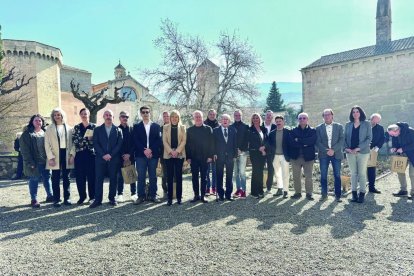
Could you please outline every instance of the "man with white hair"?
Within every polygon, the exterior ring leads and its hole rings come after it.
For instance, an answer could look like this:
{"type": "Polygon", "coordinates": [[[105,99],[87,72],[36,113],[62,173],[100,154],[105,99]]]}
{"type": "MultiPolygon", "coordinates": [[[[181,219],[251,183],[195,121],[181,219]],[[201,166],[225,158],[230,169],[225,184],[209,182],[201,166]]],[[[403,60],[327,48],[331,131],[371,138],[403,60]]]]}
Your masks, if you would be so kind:
{"type": "Polygon", "coordinates": [[[227,200],[232,201],[231,195],[233,188],[232,178],[233,176],[234,160],[237,156],[237,145],[236,132],[235,128],[230,126],[230,122],[231,118],[228,114],[223,114],[221,117],[221,126],[217,127],[213,129],[214,145],[214,161],[216,162],[217,190],[220,201],[224,201],[224,196],[227,200]],[[226,188],[225,193],[223,189],[224,166],[226,169],[226,188]]]}
{"type": "MultiPolygon", "coordinates": [[[[392,137],[392,145],[391,152],[401,154],[408,157],[409,176],[411,183],[411,196],[407,197],[412,200],[414,193],[414,136],[414,129],[410,127],[407,123],[403,122],[399,122],[399,123],[388,126],[387,130],[389,135],[392,137]]],[[[399,192],[393,194],[394,196],[399,197],[404,197],[408,196],[406,176],[405,172],[403,173],[398,173],[399,182],[401,187],[399,192]]]]}
{"type": "MultiPolygon", "coordinates": [[[[370,118],[372,129],[372,140],[370,145],[370,149],[376,151],[377,153],[382,146],[383,146],[385,139],[385,134],[383,126],[379,124],[381,120],[381,115],[377,113],[373,113],[370,118]]],[[[367,174],[369,185],[369,192],[372,193],[378,193],[376,194],[382,193],[375,187],[376,171],[376,167],[368,167],[367,170],[367,174]]]]}
{"type": "Polygon", "coordinates": [[[186,158],[191,167],[193,191],[194,191],[194,198],[190,201],[194,203],[200,200],[204,203],[209,202],[205,199],[206,187],[206,175],[208,166],[212,161],[214,146],[213,141],[212,128],[203,123],[203,113],[197,109],[193,114],[194,125],[188,128],[187,132],[186,151],[186,158]],[[200,177],[202,181],[199,181],[200,177]]]}

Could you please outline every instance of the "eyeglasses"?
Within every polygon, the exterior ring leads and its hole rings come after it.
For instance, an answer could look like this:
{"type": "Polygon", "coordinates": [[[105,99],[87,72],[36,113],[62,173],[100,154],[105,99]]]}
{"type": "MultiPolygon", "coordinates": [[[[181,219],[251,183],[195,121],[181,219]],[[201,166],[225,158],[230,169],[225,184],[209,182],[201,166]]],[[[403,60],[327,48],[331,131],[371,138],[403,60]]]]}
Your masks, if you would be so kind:
{"type": "Polygon", "coordinates": [[[141,111],[141,114],[149,114],[151,112],[149,111],[141,111]]]}
{"type": "Polygon", "coordinates": [[[128,119],[129,117],[130,116],[122,115],[119,117],[128,119]]]}
{"type": "Polygon", "coordinates": [[[300,117],[297,119],[302,120],[307,120],[307,117],[300,117]]]}

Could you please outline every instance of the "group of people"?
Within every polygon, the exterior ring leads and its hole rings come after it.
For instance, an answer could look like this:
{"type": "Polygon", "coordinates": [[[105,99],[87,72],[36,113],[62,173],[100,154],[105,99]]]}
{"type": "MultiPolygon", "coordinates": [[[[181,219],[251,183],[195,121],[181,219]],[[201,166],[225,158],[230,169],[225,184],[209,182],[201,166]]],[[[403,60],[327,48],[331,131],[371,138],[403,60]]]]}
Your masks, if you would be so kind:
{"type": "MultiPolygon", "coordinates": [[[[52,123],[46,128],[45,120],[39,113],[32,116],[20,139],[20,147],[24,165],[24,174],[29,177],[29,188],[31,199],[31,206],[35,208],[40,206],[37,196],[38,186],[41,176],[47,195],[46,202],[52,202],[55,207],[61,207],[60,181],[63,181],[63,205],[71,205],[69,171],[74,168],[79,199],[76,204],[82,205],[88,198],[91,209],[102,205],[104,177],[109,176],[109,204],[114,206],[123,201],[124,186],[129,185],[132,200],[138,205],[146,201],[157,203],[161,202],[157,195],[157,168],[160,162],[162,169],[162,188],[169,207],[175,195],[177,204],[182,204],[182,185],[183,165],[185,160],[190,164],[194,196],[191,201],[207,203],[206,196],[214,193],[220,201],[246,198],[246,163],[249,155],[252,166],[251,187],[250,196],[260,199],[264,197],[265,189],[270,194],[275,177],[277,185],[275,196],[288,197],[289,189],[290,166],[292,170],[294,193],[290,198],[297,199],[302,197],[302,169],[305,179],[305,195],[308,200],[313,200],[313,169],[315,158],[319,158],[320,168],[321,202],[328,199],[328,168],[330,163],[333,168],[335,201],[341,202],[341,162],[345,153],[351,173],[352,202],[364,203],[367,178],[369,193],[381,193],[375,186],[376,168],[367,166],[371,151],[378,151],[384,143],[385,131],[380,124],[381,116],[375,112],[367,122],[365,113],[361,107],[355,106],[351,109],[348,123],[344,126],[334,121],[334,111],[326,108],[322,113],[324,122],[314,128],[309,125],[308,113],[299,113],[297,126],[291,129],[285,127],[284,117],[267,110],[263,122],[260,113],[253,113],[249,125],[243,122],[241,109],[234,111],[233,120],[229,114],[222,114],[218,121],[216,111],[211,108],[205,121],[202,110],[193,111],[193,125],[187,128],[181,121],[180,111],[163,112],[163,126],[151,121],[151,109],[147,106],[142,106],[139,111],[143,121],[133,125],[128,122],[129,114],[123,110],[119,115],[120,126],[113,125],[114,115],[111,110],[106,110],[103,115],[104,123],[99,126],[89,121],[89,110],[84,108],[79,111],[81,122],[73,128],[67,124],[65,112],[59,108],[53,109],[50,116],[52,123]],[[138,178],[131,183],[124,183],[121,169],[135,164],[138,178]],[[264,168],[267,167],[267,179],[264,184],[264,168]],[[233,192],[233,179],[237,186],[233,192]]],[[[389,125],[387,131],[392,140],[392,151],[407,156],[411,183],[411,200],[414,193],[414,130],[405,123],[389,125]]],[[[399,173],[401,188],[394,196],[408,196],[405,173],[399,173]]]]}

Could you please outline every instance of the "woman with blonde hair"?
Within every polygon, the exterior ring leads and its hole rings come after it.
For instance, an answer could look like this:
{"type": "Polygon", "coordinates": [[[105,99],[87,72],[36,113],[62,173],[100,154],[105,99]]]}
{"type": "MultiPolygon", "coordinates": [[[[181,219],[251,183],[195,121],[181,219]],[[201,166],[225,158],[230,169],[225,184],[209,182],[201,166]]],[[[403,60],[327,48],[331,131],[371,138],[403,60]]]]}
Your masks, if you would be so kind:
{"type": "Polygon", "coordinates": [[[165,125],[163,128],[163,139],[164,151],[163,156],[165,160],[167,169],[167,189],[168,201],[167,205],[172,205],[173,191],[173,182],[176,178],[176,192],[177,204],[181,204],[182,196],[182,173],[183,163],[186,156],[185,152],[186,138],[187,138],[186,131],[186,127],[181,124],[180,115],[179,111],[173,110],[170,114],[170,124],[165,125]]]}
{"type": "Polygon", "coordinates": [[[251,191],[251,195],[256,198],[264,198],[263,183],[263,173],[265,162],[266,151],[265,150],[265,145],[267,138],[267,132],[266,128],[262,124],[262,120],[259,113],[254,113],[251,118],[251,127],[249,128],[248,137],[249,150],[250,158],[252,165],[251,191]]]}
{"type": "Polygon", "coordinates": [[[52,124],[48,126],[45,135],[45,147],[47,158],[46,168],[52,170],[52,185],[54,200],[54,207],[60,207],[60,189],[59,185],[61,176],[63,181],[64,205],[71,205],[70,196],[70,184],[69,175],[70,169],[74,169],[74,164],[75,148],[72,143],[72,127],[65,123],[66,115],[63,110],[59,108],[52,109],[51,116],[52,124]]]}

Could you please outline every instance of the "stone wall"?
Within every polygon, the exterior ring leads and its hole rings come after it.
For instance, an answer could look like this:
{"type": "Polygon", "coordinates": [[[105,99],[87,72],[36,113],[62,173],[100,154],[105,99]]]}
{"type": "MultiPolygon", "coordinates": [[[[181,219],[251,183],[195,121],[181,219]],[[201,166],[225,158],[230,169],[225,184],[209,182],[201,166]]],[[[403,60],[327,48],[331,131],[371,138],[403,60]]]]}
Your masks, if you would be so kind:
{"type": "Polygon", "coordinates": [[[346,123],[349,117],[350,109],[353,105],[360,105],[365,111],[368,117],[375,112],[382,114],[382,124],[386,126],[397,121],[406,121],[414,126],[414,117],[412,111],[414,107],[414,50],[407,50],[390,55],[376,56],[371,58],[356,60],[348,62],[307,69],[302,71],[303,85],[303,108],[310,116],[310,124],[314,126],[322,122],[321,112],[326,108],[333,108],[335,115],[335,120],[342,123],[346,123]]]}
{"type": "Polygon", "coordinates": [[[10,179],[15,173],[17,168],[18,158],[17,156],[0,156],[0,179],[10,179]]]}

